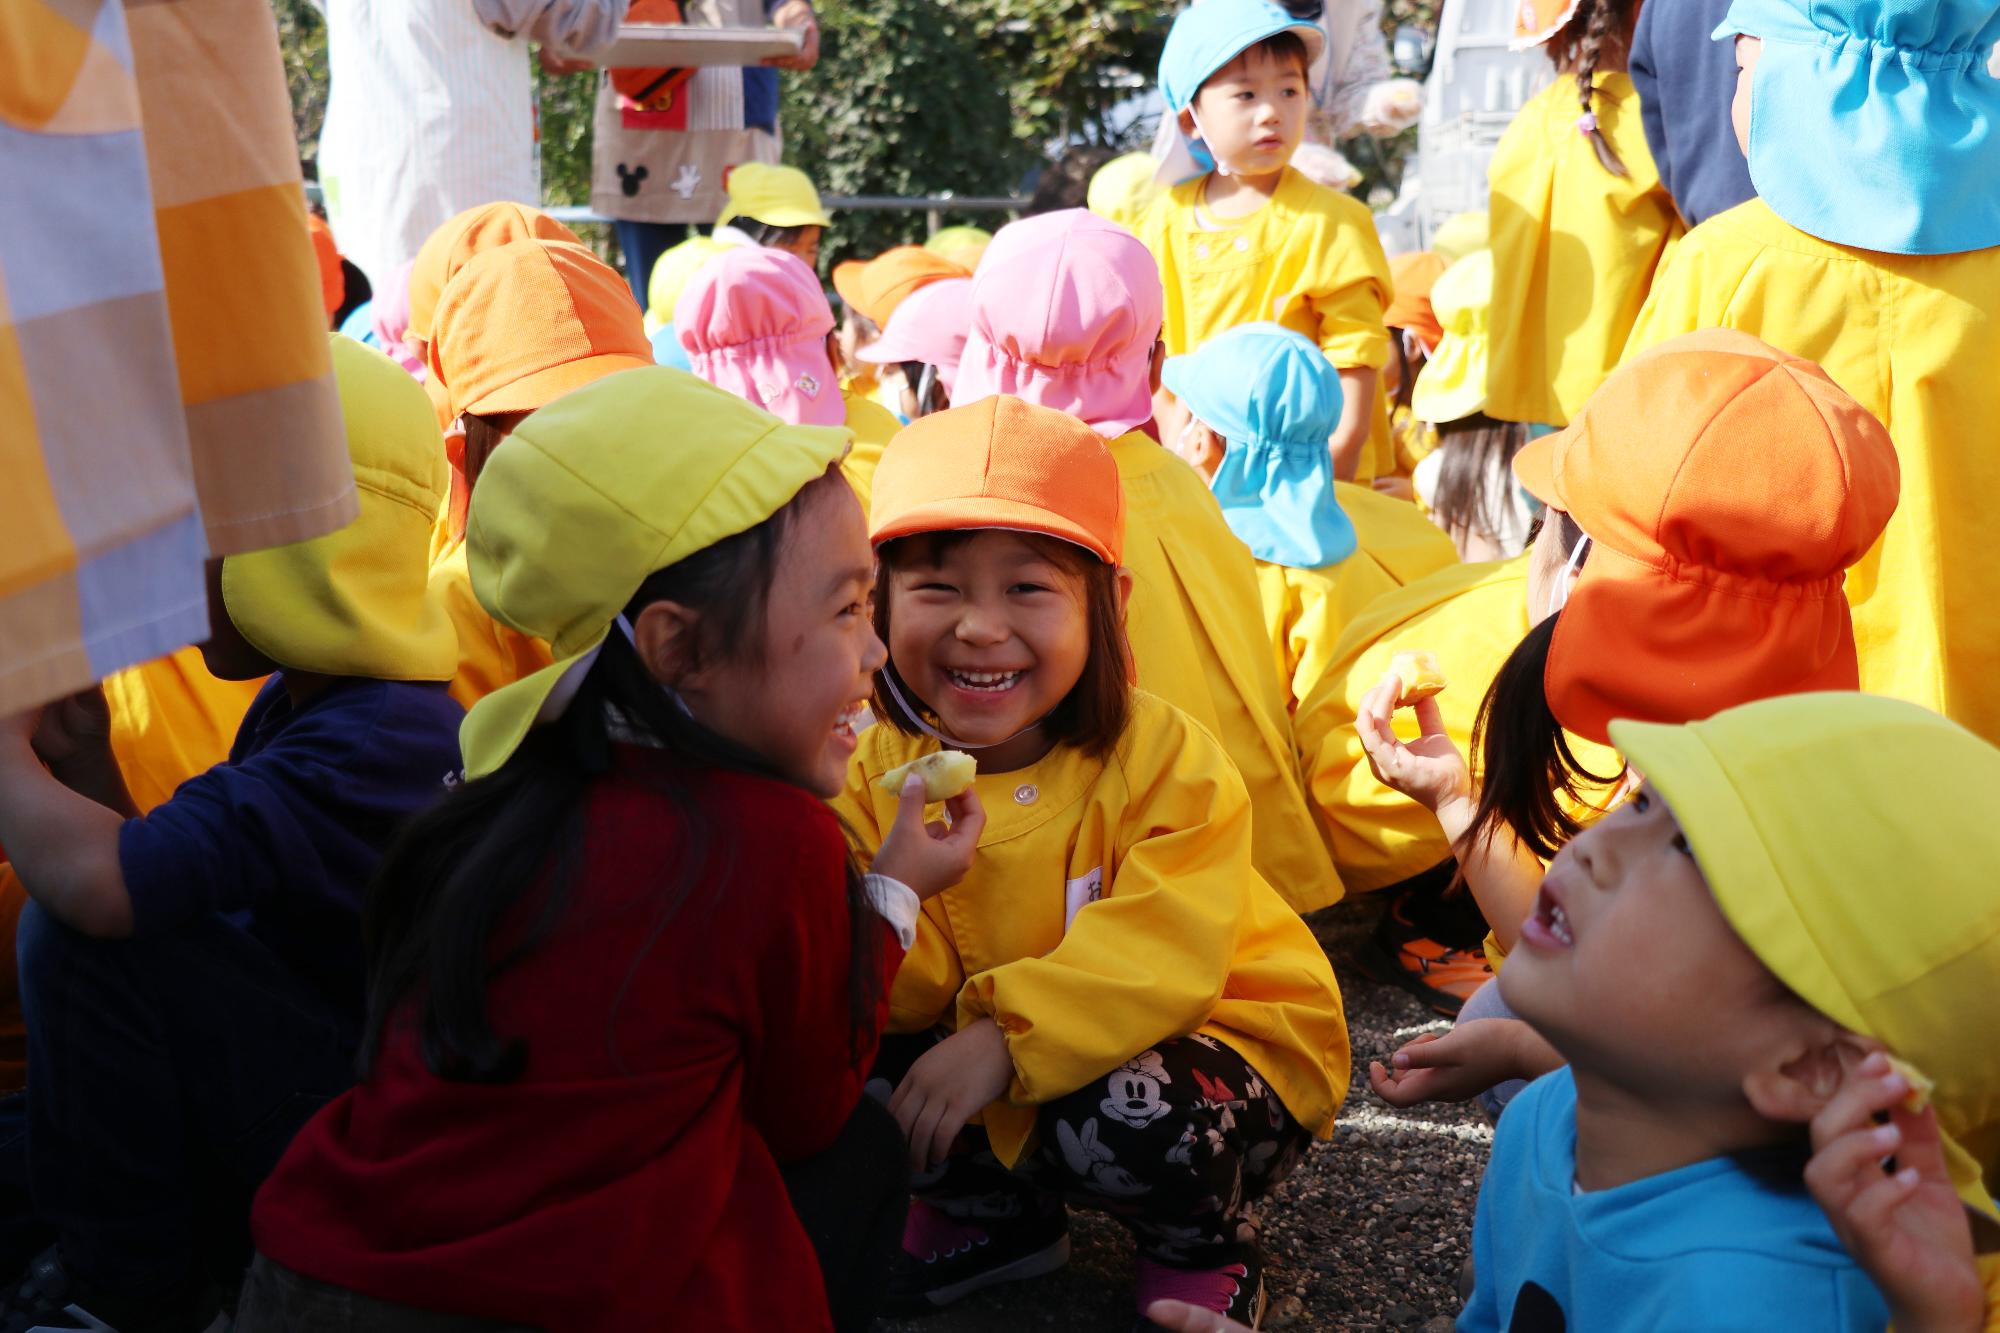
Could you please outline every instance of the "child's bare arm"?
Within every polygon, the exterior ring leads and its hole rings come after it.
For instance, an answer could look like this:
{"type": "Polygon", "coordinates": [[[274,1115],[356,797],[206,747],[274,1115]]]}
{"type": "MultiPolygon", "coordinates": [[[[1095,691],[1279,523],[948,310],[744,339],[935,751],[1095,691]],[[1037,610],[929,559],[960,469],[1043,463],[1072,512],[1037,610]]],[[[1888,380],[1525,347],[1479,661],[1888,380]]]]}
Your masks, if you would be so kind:
{"type": "Polygon", "coordinates": [[[1338,480],[1354,481],[1372,428],[1374,403],[1380,371],[1369,367],[1349,367],[1338,370],[1343,395],[1342,416],[1329,442],[1333,458],[1335,475],[1338,480]]]}
{"type": "Polygon", "coordinates": [[[40,712],[36,710],[0,722],[0,840],[30,896],[63,923],[89,936],[120,938],[131,935],[134,915],[119,856],[119,835],[125,816],[67,787],[45,768],[31,745],[40,712]]]}
{"type": "Polygon", "coordinates": [[[1495,1018],[1466,1021],[1448,1033],[1421,1036],[1396,1051],[1387,1067],[1377,1060],[1369,1065],[1370,1086],[1385,1102],[1398,1107],[1407,1107],[1428,1101],[1465,1101],[1509,1079],[1532,1079],[1562,1066],[1562,1057],[1528,1025],[1519,1019],[1495,1018]]]}

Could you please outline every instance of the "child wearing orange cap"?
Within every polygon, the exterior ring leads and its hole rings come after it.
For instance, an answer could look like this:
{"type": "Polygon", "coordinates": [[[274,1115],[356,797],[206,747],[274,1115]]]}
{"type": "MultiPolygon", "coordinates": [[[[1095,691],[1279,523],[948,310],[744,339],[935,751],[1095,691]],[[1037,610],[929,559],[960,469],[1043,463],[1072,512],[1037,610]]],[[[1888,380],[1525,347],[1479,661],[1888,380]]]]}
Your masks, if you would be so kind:
{"type": "Polygon", "coordinates": [[[855,443],[841,467],[866,507],[874,465],[900,423],[887,409],[840,385],[835,367],[836,346],[831,309],[813,272],[795,256],[783,251],[738,246],[713,257],[689,279],[675,307],[673,324],[695,375],[731,391],[795,424],[846,425],[855,443]]]}
{"type": "MultiPolygon", "coordinates": [[[[1882,426],[1815,366],[1731,330],[1687,334],[1636,358],[1614,374],[1566,431],[1531,443],[1515,457],[1514,472],[1550,509],[1542,530],[1569,529],[1581,538],[1564,566],[1539,588],[1548,610],[1501,667],[1479,708],[1477,781],[1446,733],[1433,700],[1415,705],[1422,739],[1406,743],[1391,730],[1400,684],[1387,678],[1361,700],[1357,728],[1380,779],[1432,810],[1458,854],[1460,871],[1492,930],[1489,953],[1498,964],[1515,945],[1545,863],[1607,804],[1595,791],[1621,774],[1579,762],[1571,736],[1606,745],[1611,717],[1680,723],[1767,695],[1855,688],[1858,676],[1843,576],[1877,538],[1898,500],[1897,456],[1882,426]],[[1760,467],[1788,479],[1783,501],[1745,507],[1740,478],[1760,467]]],[[[1383,1095],[1404,1103],[1453,1089],[1465,1096],[1491,1085],[1486,1071],[1537,1061],[1536,1047],[1509,1045],[1517,1031],[1472,1020],[1493,1016],[1480,995],[1465,1007],[1457,1033],[1399,1052],[1392,1070],[1371,1071],[1383,1095]]]]}
{"type": "Polygon", "coordinates": [[[945,890],[963,874],[984,821],[976,795],[948,804],[953,828],[925,827],[921,789],[902,795],[866,878],[826,801],[841,790],[873,673],[886,656],[867,615],[875,568],[860,507],[836,470],[846,431],[789,424],[686,373],[651,367],[599,378],[532,414],[488,463],[474,496],[467,544],[474,588],[491,616],[552,644],[551,664],[479,701],[463,723],[464,779],[413,824],[383,868],[367,924],[370,987],[360,1084],[322,1110],[295,1138],[255,1203],[256,1257],[235,1317],[241,1332],[549,1329],[604,1333],[665,1329],[859,1333],[870,1326],[907,1208],[901,1142],[887,1113],[862,1092],[882,1024],[882,992],[911,938],[920,895],[945,890]]]}
{"type": "Polygon", "coordinates": [[[881,780],[901,765],[945,749],[977,760],[973,783],[988,817],[964,881],[927,906],[890,994],[891,1030],[877,1073],[895,1087],[889,1104],[909,1140],[916,1197],[889,1295],[892,1313],[920,1314],[996,1282],[1051,1272],[1069,1255],[1065,1196],[1105,1206],[1139,1242],[1138,1307],[1174,1293],[1254,1323],[1263,1308],[1261,1266],[1244,1206],[1287,1175],[1315,1137],[1327,1137],[1347,1082],[1347,1036],[1333,973],[1309,930],[1252,866],[1250,795],[1211,733],[1162,700],[1132,686],[1122,619],[1133,576],[1123,567],[1126,510],[1117,465],[1099,435],[1073,417],[1000,394],[923,418],[897,435],[878,468],[870,531],[883,571],[874,614],[890,658],[877,675],[877,725],[864,734],[837,809],[867,847],[884,838],[900,799],[881,780]]]}
{"type": "Polygon", "coordinates": [[[1315,184],[1289,163],[1304,138],[1309,96],[1305,77],[1325,44],[1324,30],[1269,0],[1204,0],[1177,15],[1160,60],[1160,90],[1183,133],[1198,139],[1211,169],[1157,198],[1135,228],[1157,259],[1166,299],[1162,337],[1170,355],[1186,354],[1236,324],[1271,319],[1315,341],[1342,376],[1344,413],[1329,441],[1337,479],[1366,482],[1395,470],[1379,376],[1391,353],[1382,318],[1391,288],[1387,262],[1366,205],[1347,195],[1315,184]]]}
{"type": "Polygon", "coordinates": [[[1988,66],[2000,37],[2000,8],[1984,0],[1764,1],[1734,4],[1716,38],[1734,41],[1739,72],[1733,121],[1758,197],[1709,219],[1693,232],[1664,269],[1631,337],[1634,351],[1698,327],[1735,327],[1816,362],[1887,426],[1904,467],[1905,501],[1849,583],[1864,689],[1922,703],[2000,742],[2000,567],[1990,556],[1990,497],[2000,490],[2000,451],[1983,443],[2000,411],[2000,190],[2000,83],[1988,66]]]}
{"type": "Polygon", "coordinates": [[[1253,860],[1260,875],[1302,913],[1336,902],[1342,892],[1307,808],[1292,747],[1287,688],[1279,676],[1261,606],[1255,561],[1229,525],[1201,475],[1162,445],[1151,412],[1165,354],[1158,337],[1162,305],[1157,266],[1142,242],[1116,224],[1083,210],[1066,210],[1016,221],[998,233],[974,280],[972,327],[961,356],[952,402],[961,406],[998,392],[1074,414],[1107,439],[1127,500],[1125,563],[1134,575],[1130,633],[1138,685],[1186,712],[1223,744],[1249,790],[1258,815],[1253,828],[1253,860]]]}
{"type": "Polygon", "coordinates": [[[269,676],[239,727],[229,756],[141,815],[100,732],[66,706],[20,715],[0,724],[0,836],[30,897],[15,941],[32,1076],[24,1099],[7,1105],[14,1151],[31,1154],[34,1213],[55,1232],[55,1245],[7,1285],[4,1306],[19,1326],[204,1330],[221,1316],[206,1265],[237,1248],[251,1194],[311,1110],[348,1084],[363,1015],[362,897],[401,820],[436,798],[457,763],[460,710],[444,690],[455,660],[451,626],[425,585],[424,550],[446,473],[435,426],[421,389],[393,362],[337,334],[329,339],[361,511],[349,526],[316,539],[225,558],[209,567],[210,639],[201,648],[208,670],[224,680],[269,676]]]}
{"type": "MultiPolygon", "coordinates": [[[[641,316],[624,279],[582,245],[526,239],[483,250],[469,257],[448,282],[435,307],[427,349],[430,381],[463,435],[462,468],[468,497],[494,450],[527,415],[576,388],[617,372],[654,364],[641,316]]],[[[430,581],[457,631],[459,658],[451,695],[468,709],[484,696],[549,664],[549,649],[543,641],[493,619],[475,597],[470,581],[465,542],[465,508],[449,512],[433,546],[430,581]]]]}
{"type": "Polygon", "coordinates": [[[1487,388],[1490,415],[1505,421],[1561,428],[1616,365],[1658,268],[1683,228],[1673,200],[1661,183],[1644,136],[1638,97],[1625,70],[1638,0],[1524,0],[1518,12],[1516,47],[1543,46],[1558,72],[1555,82],[1528,101],[1508,127],[1489,164],[1490,245],[1494,253],[1493,352],[1487,388]]]}

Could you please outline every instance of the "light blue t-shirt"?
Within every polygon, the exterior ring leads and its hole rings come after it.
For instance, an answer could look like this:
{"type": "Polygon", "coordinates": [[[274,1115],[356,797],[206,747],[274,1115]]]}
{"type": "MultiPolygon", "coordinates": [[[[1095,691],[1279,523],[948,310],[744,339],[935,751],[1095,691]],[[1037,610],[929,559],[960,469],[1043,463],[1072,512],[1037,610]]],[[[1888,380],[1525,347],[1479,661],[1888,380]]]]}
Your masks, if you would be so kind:
{"type": "Polygon", "coordinates": [[[1461,1333],[1564,1333],[1655,1333],[1662,1330],[1762,1333],[1778,1328],[1880,1333],[1888,1324],[1887,1306],[1875,1285],[1841,1247],[1826,1217],[1804,1188],[1798,1155],[1716,1158],[1611,1189],[1579,1194],[1574,1189],[1575,1084],[1566,1068],[1538,1079],[1511,1102],[1500,1123],[1478,1202],[1473,1244],[1476,1290],[1457,1324],[1461,1333]]]}

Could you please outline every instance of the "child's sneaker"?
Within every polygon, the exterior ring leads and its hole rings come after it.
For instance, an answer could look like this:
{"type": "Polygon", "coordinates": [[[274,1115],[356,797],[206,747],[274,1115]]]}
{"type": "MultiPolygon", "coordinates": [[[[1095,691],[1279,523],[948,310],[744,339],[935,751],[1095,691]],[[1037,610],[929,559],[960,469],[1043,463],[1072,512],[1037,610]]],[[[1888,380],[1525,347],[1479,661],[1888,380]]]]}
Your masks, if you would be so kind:
{"type": "Polygon", "coordinates": [[[1494,976],[1481,948],[1452,948],[1424,935],[1394,902],[1354,961],[1362,972],[1372,980],[1402,987],[1442,1016],[1455,1017],[1470,995],[1494,976]]]}
{"type": "Polygon", "coordinates": [[[1213,1310],[1251,1329],[1257,1329],[1264,1314],[1266,1302],[1261,1259],[1253,1254],[1246,1261],[1206,1270],[1178,1270],[1141,1256],[1137,1262],[1135,1292],[1140,1315],[1134,1333],[1160,1333],[1160,1328],[1146,1317],[1146,1312],[1159,1300],[1177,1300],[1202,1309],[1213,1310]]]}
{"type": "Polygon", "coordinates": [[[920,1199],[913,1199],[906,1224],[902,1252],[893,1262],[883,1313],[891,1317],[908,1317],[936,1311],[988,1286],[1045,1275],[1062,1267],[1071,1256],[1066,1213],[1059,1208],[1046,1215],[964,1222],[950,1217],[920,1199]]]}
{"type": "Polygon", "coordinates": [[[82,1288],[65,1269],[56,1247],[51,1246],[32,1262],[13,1287],[0,1294],[0,1333],[63,1333],[70,1330],[87,1330],[91,1333],[226,1333],[230,1322],[207,1285],[169,1299],[164,1310],[159,1299],[146,1301],[142,1310],[133,1301],[94,1296],[82,1288]]]}

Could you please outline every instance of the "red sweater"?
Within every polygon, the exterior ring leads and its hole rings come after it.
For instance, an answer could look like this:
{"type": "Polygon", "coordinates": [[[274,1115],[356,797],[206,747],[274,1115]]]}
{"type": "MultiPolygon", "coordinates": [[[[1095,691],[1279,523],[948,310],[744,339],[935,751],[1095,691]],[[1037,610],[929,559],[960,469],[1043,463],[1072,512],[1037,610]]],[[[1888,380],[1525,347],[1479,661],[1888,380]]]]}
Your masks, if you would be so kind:
{"type": "MultiPolygon", "coordinates": [[[[691,766],[663,752],[619,746],[614,769],[587,795],[584,858],[569,903],[546,944],[492,982],[488,1007],[495,1033],[528,1041],[525,1075],[504,1086],[441,1081],[424,1068],[409,1024],[392,1024],[371,1079],[324,1108],[301,1131],[256,1199],[252,1225],[259,1250],[290,1269],[391,1302],[566,1331],[651,1328],[811,1330],[831,1327],[814,1252],[790,1204],[778,1167],[828,1148],[859,1098],[874,1047],[853,1052],[849,1034],[849,923],[843,876],[845,841],[828,807],[806,792],[777,782],[691,766]],[[690,830],[708,850],[698,881],[662,931],[659,905],[690,853],[690,830]]],[[[880,931],[885,990],[902,952],[886,926],[880,931]]]]}

